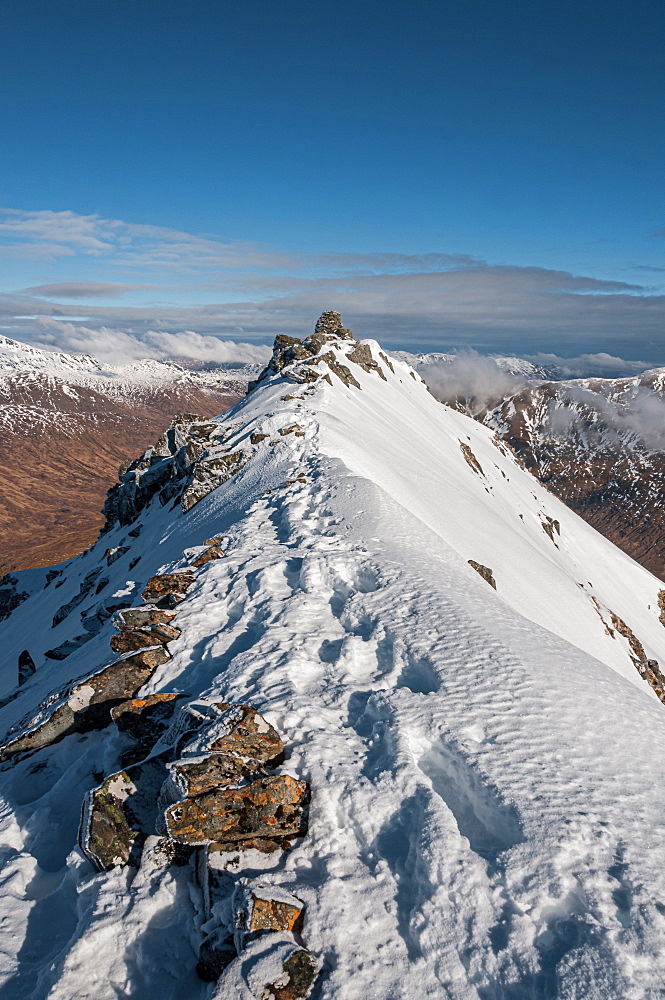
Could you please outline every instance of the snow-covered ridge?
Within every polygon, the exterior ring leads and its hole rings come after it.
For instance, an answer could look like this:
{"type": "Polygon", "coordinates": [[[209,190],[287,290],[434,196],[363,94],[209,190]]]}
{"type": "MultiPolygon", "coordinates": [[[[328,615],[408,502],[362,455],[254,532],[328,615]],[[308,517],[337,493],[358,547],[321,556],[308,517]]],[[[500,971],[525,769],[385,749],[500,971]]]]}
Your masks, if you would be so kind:
{"type": "Polygon", "coordinates": [[[305,903],[303,940],[323,969],[316,989],[323,1000],[456,997],[460,1000],[622,1000],[657,997],[665,970],[665,794],[648,765],[665,751],[665,711],[645,676],[665,663],[660,583],[583,522],[525,472],[491,430],[436,402],[415,372],[371,342],[358,343],[339,323],[306,340],[279,337],[270,367],[245,399],[214,422],[184,421],[125,473],[109,509],[108,531],[90,551],[52,570],[18,574],[14,590],[29,594],[0,627],[7,663],[2,728],[18,727],[54,694],[110,662],[111,608],[138,603],[149,576],[186,571],[193,579],[177,609],[178,637],[141,692],[253,705],[286,741],[288,774],[311,784],[312,800],[307,837],[260,872],[249,855],[224,872],[205,849],[185,867],[157,861],[153,837],[136,867],[96,873],[74,844],[82,798],[118,768],[126,744],[112,726],[76,735],[4,767],[2,837],[11,848],[5,868],[3,973],[8,994],[42,1000],[118,997],[261,1000],[267,965],[295,940],[287,933],[236,942],[242,951],[212,988],[195,978],[196,952],[205,936],[229,931],[243,875],[258,891],[305,903]],[[27,645],[36,670],[14,691],[16,664],[27,645]],[[202,562],[206,541],[222,536],[225,556],[202,562]],[[46,919],[56,931],[41,952],[37,946],[46,919]],[[63,660],[43,657],[70,642],[63,660]]]}

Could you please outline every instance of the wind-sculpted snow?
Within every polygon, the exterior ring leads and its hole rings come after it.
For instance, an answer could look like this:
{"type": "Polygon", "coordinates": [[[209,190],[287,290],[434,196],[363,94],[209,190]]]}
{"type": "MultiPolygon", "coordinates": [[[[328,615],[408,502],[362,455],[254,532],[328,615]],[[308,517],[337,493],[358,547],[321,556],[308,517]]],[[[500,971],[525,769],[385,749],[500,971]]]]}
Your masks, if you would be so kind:
{"type": "MultiPolygon", "coordinates": [[[[244,466],[190,509],[150,499],[133,525],[114,524],[94,549],[62,566],[61,578],[30,577],[29,595],[2,625],[6,689],[12,689],[19,653],[28,646],[37,668],[0,714],[6,730],[56,690],[109,662],[110,622],[62,661],[43,661],[43,651],[74,637],[105,600],[136,605],[149,578],[159,572],[190,572],[194,579],[177,608],[178,635],[141,695],[165,692],[254,706],[285,740],[287,773],[311,786],[308,836],[260,874],[248,861],[238,875],[259,880],[304,903],[303,938],[323,970],[312,995],[322,1000],[450,998],[457,1000],[656,1000],[665,975],[665,794],[656,769],[665,751],[665,710],[633,665],[629,640],[612,626],[612,613],[636,634],[648,658],[665,665],[665,630],[659,619],[659,582],[602,538],[533,480],[486,428],[436,402],[404,363],[382,364],[383,378],[348,359],[355,343],[333,340],[322,345],[322,360],[297,358],[267,378],[221,420],[225,448],[247,453],[244,466]],[[97,564],[107,581],[50,628],[56,609],[69,605],[97,564]],[[223,536],[224,554],[190,569],[206,544],[223,536]],[[469,564],[469,559],[492,571],[496,591],[469,564]],[[106,549],[128,549],[107,566],[106,549]],[[341,379],[347,367],[361,388],[341,379]]],[[[150,1000],[250,1000],[270,937],[249,941],[244,960],[230,964],[215,988],[195,974],[199,946],[224,917],[218,909],[209,913],[192,865],[164,865],[146,845],[140,865],[97,873],[75,845],[81,804],[87,792],[119,769],[124,737],[112,728],[74,735],[7,766],[2,773],[3,890],[0,1000],[110,1000],[126,996],[150,1000]]],[[[275,955],[293,939],[277,934],[275,955]]]]}

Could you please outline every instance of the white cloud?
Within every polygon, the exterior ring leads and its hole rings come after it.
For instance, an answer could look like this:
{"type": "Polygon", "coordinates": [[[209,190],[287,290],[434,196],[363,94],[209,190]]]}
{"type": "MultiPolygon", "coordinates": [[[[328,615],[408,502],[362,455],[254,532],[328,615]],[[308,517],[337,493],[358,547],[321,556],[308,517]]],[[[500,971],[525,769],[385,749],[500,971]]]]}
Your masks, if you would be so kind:
{"type": "Polygon", "coordinates": [[[135,360],[147,359],[164,360],[179,358],[222,363],[231,362],[254,363],[265,363],[270,356],[270,348],[264,345],[240,343],[211,336],[203,336],[191,330],[173,334],[167,332],[147,331],[140,337],[123,331],[102,327],[96,329],[43,317],[39,322],[39,327],[33,341],[43,346],[78,354],[90,354],[106,364],[120,364],[135,360]]]}

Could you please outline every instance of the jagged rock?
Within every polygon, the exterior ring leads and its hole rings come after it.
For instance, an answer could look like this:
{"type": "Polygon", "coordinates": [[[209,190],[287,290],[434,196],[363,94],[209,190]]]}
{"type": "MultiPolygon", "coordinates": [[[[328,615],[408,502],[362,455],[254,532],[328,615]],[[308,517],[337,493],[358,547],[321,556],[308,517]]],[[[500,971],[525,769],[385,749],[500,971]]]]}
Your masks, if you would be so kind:
{"type": "Polygon", "coordinates": [[[108,620],[117,612],[130,606],[132,602],[130,594],[120,597],[111,596],[91,609],[86,612],[81,612],[81,624],[88,634],[88,638],[97,634],[108,620]]]}
{"type": "Polygon", "coordinates": [[[111,710],[111,716],[119,731],[129,735],[138,745],[122,757],[124,762],[136,762],[149,753],[159,738],[169,727],[179,701],[185,696],[177,693],[160,693],[137,699],[132,699],[119,704],[111,710]]]}
{"type": "Polygon", "coordinates": [[[0,762],[20,753],[31,752],[59,741],[72,733],[102,728],[110,722],[110,710],[117,704],[133,697],[150,678],[158,666],[170,658],[167,650],[162,646],[146,649],[121,659],[66,689],[57,699],[52,699],[40,714],[28,722],[28,729],[0,748],[0,762]]]}
{"type": "Polygon", "coordinates": [[[545,520],[540,523],[545,532],[555,544],[554,533],[560,536],[560,525],[559,521],[554,519],[549,516],[545,516],[545,520]]]}
{"type": "Polygon", "coordinates": [[[279,434],[282,436],[286,436],[290,434],[295,432],[302,431],[302,427],[296,423],[279,429],[279,434]]]}
{"type": "Polygon", "coordinates": [[[21,685],[25,683],[36,671],[36,667],[33,659],[28,650],[26,649],[19,654],[18,661],[18,684],[21,685]]]}
{"type": "Polygon", "coordinates": [[[394,367],[390,360],[386,354],[380,351],[379,356],[381,359],[394,375],[394,367]]]}
{"type": "Polygon", "coordinates": [[[224,557],[225,553],[220,544],[216,542],[207,548],[191,562],[191,566],[198,568],[210,562],[224,557]]]}
{"type": "Polygon", "coordinates": [[[368,372],[376,372],[386,382],[386,377],[380,366],[372,356],[371,349],[368,344],[359,344],[354,350],[346,355],[347,358],[368,372]]]}
{"type": "Polygon", "coordinates": [[[488,583],[496,590],[497,589],[496,582],[493,576],[493,572],[490,568],[479,563],[474,560],[469,559],[468,562],[471,567],[488,583]]]}
{"type": "Polygon", "coordinates": [[[7,619],[14,609],[30,596],[28,592],[21,591],[19,588],[19,582],[17,577],[10,574],[6,574],[0,578],[0,621],[7,619]]]}
{"type": "Polygon", "coordinates": [[[199,958],[196,968],[198,976],[205,982],[216,982],[224,970],[237,956],[233,935],[225,928],[220,927],[211,932],[204,938],[199,951],[199,958]]]}
{"type": "Polygon", "coordinates": [[[165,819],[168,834],[176,841],[196,846],[212,843],[237,844],[255,838],[279,839],[304,836],[306,831],[309,788],[307,782],[297,780],[288,775],[262,777],[240,788],[219,788],[212,792],[177,803],[166,810],[165,819]]]}
{"type": "Polygon", "coordinates": [[[253,432],[250,436],[250,442],[252,445],[256,445],[269,437],[270,435],[258,432],[253,432]]]}
{"type": "Polygon", "coordinates": [[[660,590],[658,597],[659,617],[660,622],[665,626],[665,590],[660,590]]]}
{"type": "Polygon", "coordinates": [[[178,637],[181,633],[179,629],[169,624],[158,623],[146,627],[134,629],[125,629],[111,636],[110,643],[111,648],[114,652],[121,653],[131,652],[143,648],[147,648],[157,645],[165,645],[178,637]]]}
{"type": "Polygon", "coordinates": [[[85,576],[78,593],[66,604],[60,607],[56,612],[53,618],[51,627],[55,627],[61,622],[78,606],[82,603],[91,592],[102,571],[101,567],[97,567],[85,576]]]}
{"type": "Polygon", "coordinates": [[[102,785],[88,793],[84,802],[79,838],[82,850],[99,870],[107,870],[131,861],[138,866],[138,850],[147,836],[155,833],[156,807],[160,788],[166,775],[163,762],[157,759],[151,759],[146,762],[116,773],[107,778],[102,785]]]}
{"type": "Polygon", "coordinates": [[[90,634],[76,636],[73,640],[67,640],[57,647],[45,651],[44,656],[48,659],[59,661],[63,660],[91,638],[90,634]]]}
{"type": "Polygon", "coordinates": [[[246,461],[245,454],[242,450],[217,457],[205,459],[196,463],[192,472],[191,480],[182,493],[181,504],[183,511],[188,511],[202,499],[238,473],[243,467],[246,461]]]}
{"type": "Polygon", "coordinates": [[[162,601],[167,605],[180,603],[184,600],[186,592],[193,583],[195,578],[194,574],[187,570],[164,574],[158,574],[149,579],[142,595],[144,601],[161,606],[162,601]]]}
{"type": "Polygon", "coordinates": [[[62,570],[47,570],[44,588],[45,589],[50,585],[52,581],[62,575],[62,570]]]}
{"type": "Polygon", "coordinates": [[[116,561],[123,555],[129,551],[129,546],[116,546],[116,547],[107,549],[105,552],[105,556],[108,566],[112,565],[116,561]]]}
{"type": "Polygon", "coordinates": [[[480,475],[484,475],[482,467],[478,461],[469,445],[464,442],[460,442],[460,448],[466,462],[473,471],[480,475]]]}
{"type": "Polygon", "coordinates": [[[159,624],[167,624],[175,617],[175,613],[173,612],[158,609],[154,607],[140,607],[120,610],[115,619],[116,626],[123,629],[134,629],[159,624]]]}
{"type": "Polygon", "coordinates": [[[251,706],[219,702],[209,705],[215,715],[206,719],[202,731],[182,750],[183,754],[199,755],[208,753],[217,754],[224,754],[250,760],[266,766],[276,766],[284,761],[284,744],[274,728],[251,706]]]}
{"type": "Polygon", "coordinates": [[[331,351],[321,355],[317,360],[325,362],[333,373],[347,386],[352,385],[360,390],[360,383],[356,380],[351,371],[347,366],[337,361],[335,354],[331,351]]]}

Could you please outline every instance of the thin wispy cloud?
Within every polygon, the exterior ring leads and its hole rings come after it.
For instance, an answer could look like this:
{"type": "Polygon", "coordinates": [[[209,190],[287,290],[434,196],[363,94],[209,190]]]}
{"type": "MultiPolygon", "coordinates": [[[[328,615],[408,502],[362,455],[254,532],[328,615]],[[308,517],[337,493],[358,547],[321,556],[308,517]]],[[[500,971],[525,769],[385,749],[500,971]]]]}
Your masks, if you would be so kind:
{"type": "Polygon", "coordinates": [[[493,264],[464,252],[396,253],[289,253],[268,247],[224,241],[210,234],[200,235],[71,212],[0,210],[0,250],[18,262],[22,253],[35,251],[34,268],[41,278],[0,294],[0,328],[8,336],[42,343],[46,332],[54,344],[60,334],[49,322],[71,324],[82,346],[116,334],[114,356],[124,343],[129,351],[156,349],[148,334],[168,337],[195,331],[214,361],[219,341],[270,342],[277,332],[306,335],[323,308],[336,308],[360,337],[375,337],[391,347],[412,350],[444,350],[474,348],[482,352],[581,358],[594,354],[645,359],[650,364],[665,364],[665,296],[638,284],[545,268],[493,264]]]}

